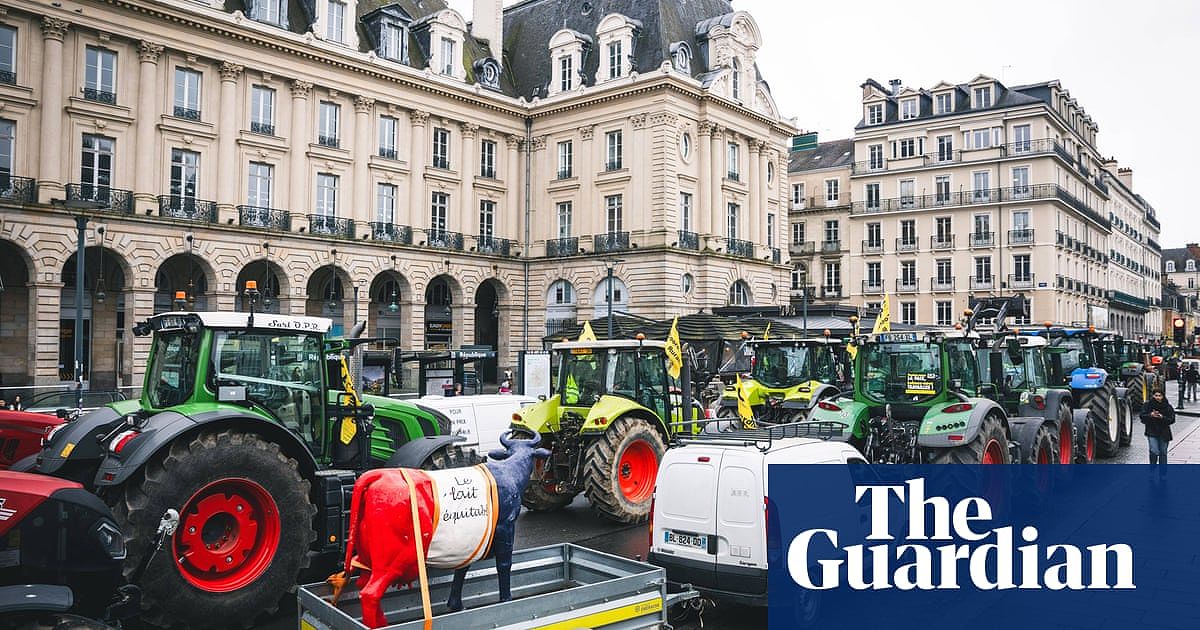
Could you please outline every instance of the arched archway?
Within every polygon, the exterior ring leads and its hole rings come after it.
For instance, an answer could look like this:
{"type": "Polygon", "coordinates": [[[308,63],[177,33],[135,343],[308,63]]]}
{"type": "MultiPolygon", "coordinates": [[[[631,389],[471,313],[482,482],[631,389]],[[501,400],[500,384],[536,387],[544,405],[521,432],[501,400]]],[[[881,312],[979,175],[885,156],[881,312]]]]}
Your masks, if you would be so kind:
{"type": "Polygon", "coordinates": [[[129,380],[130,375],[126,361],[126,315],[133,307],[125,295],[130,270],[127,262],[117,251],[101,246],[89,246],[84,251],[84,296],[81,304],[76,305],[76,265],[77,253],[72,253],[64,263],[61,273],[62,282],[59,333],[58,369],[60,380],[71,381],[75,379],[75,317],[77,308],[82,311],[83,341],[81,361],[82,376],[91,390],[113,389],[129,380]]]}
{"type": "Polygon", "coordinates": [[[502,320],[501,305],[507,294],[507,289],[498,279],[487,279],[480,284],[475,293],[474,328],[475,344],[490,346],[497,354],[497,358],[483,361],[476,367],[479,378],[486,383],[498,383],[498,358],[501,353],[500,333],[502,320]]]}
{"type": "Polygon", "coordinates": [[[337,337],[345,334],[346,311],[348,296],[352,286],[348,274],[337,265],[324,265],[311,274],[307,287],[305,309],[305,315],[331,318],[332,322],[330,337],[337,337]]]}
{"type": "Polygon", "coordinates": [[[176,302],[176,294],[181,291],[185,297],[184,310],[204,311],[216,305],[209,302],[209,279],[212,270],[206,261],[193,253],[180,253],[169,257],[159,266],[155,276],[154,313],[160,313],[180,309],[176,302]]]}
{"type": "Polygon", "coordinates": [[[287,295],[286,288],[286,281],[287,277],[283,270],[277,263],[264,259],[260,259],[249,263],[242,269],[236,280],[237,301],[237,309],[244,312],[249,310],[249,302],[245,293],[246,282],[252,280],[256,282],[259,293],[259,299],[256,309],[261,312],[276,313],[281,313],[281,300],[287,295]]]}
{"type": "Polygon", "coordinates": [[[425,348],[434,350],[441,349],[450,349],[453,344],[455,324],[453,307],[460,291],[456,279],[446,275],[439,275],[430,281],[425,292],[425,348]]]}
{"type": "Polygon", "coordinates": [[[385,337],[397,339],[402,348],[410,346],[411,334],[408,332],[411,326],[411,288],[406,278],[397,271],[389,270],[376,275],[369,288],[368,329],[372,337],[385,337]]]}
{"type": "MultiPolygon", "coordinates": [[[[619,277],[613,276],[611,280],[612,288],[612,313],[629,313],[630,300],[628,287],[619,277]]],[[[609,289],[609,278],[605,277],[598,284],[594,292],[593,301],[595,305],[593,317],[602,317],[608,315],[609,289]]]]}
{"type": "MultiPolygon", "coordinates": [[[[30,262],[25,251],[18,244],[5,240],[0,240],[0,357],[5,357],[0,363],[0,385],[9,387],[29,384],[32,370],[30,365],[31,351],[29,342],[32,334],[36,339],[36,331],[31,332],[31,315],[29,286],[30,276],[30,262]]],[[[0,397],[12,398],[0,391],[0,397]]]]}
{"type": "Polygon", "coordinates": [[[559,279],[552,283],[547,291],[546,304],[546,335],[548,336],[556,333],[563,329],[574,325],[577,320],[577,300],[575,287],[567,279],[559,279]]]}

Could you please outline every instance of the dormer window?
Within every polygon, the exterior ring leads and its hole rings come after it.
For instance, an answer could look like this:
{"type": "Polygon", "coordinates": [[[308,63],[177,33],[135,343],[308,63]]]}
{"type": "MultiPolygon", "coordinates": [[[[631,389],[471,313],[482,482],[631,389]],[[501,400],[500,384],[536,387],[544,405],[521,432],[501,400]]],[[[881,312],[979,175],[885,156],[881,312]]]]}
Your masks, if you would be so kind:
{"type": "Polygon", "coordinates": [[[953,113],[953,93],[944,93],[936,95],[936,113],[939,114],[953,113]]]}
{"type": "MultiPolygon", "coordinates": [[[[628,75],[633,71],[632,60],[634,53],[633,45],[635,34],[641,27],[641,23],[619,14],[613,13],[604,17],[597,26],[598,48],[601,54],[599,67],[596,72],[597,80],[614,80],[628,75]]],[[[576,68],[581,67],[577,59],[576,68]]]]}
{"type": "Polygon", "coordinates": [[[913,98],[911,99],[907,99],[901,102],[901,120],[907,120],[916,118],[918,114],[917,99],[913,98]]]}
{"type": "Polygon", "coordinates": [[[608,78],[613,79],[621,77],[623,69],[623,41],[615,41],[609,43],[607,47],[608,71],[608,78]]]}
{"type": "Polygon", "coordinates": [[[1166,269],[1165,269],[1167,273],[1174,273],[1176,270],[1176,266],[1174,261],[1166,261],[1165,265],[1166,269]]]}
{"type": "Polygon", "coordinates": [[[974,107],[979,109],[992,107],[993,102],[992,95],[992,86],[982,86],[974,88],[973,93],[974,107]]]}
{"type": "Polygon", "coordinates": [[[884,116],[883,103],[873,104],[867,106],[867,121],[869,125],[874,125],[883,124],[884,116]]]}
{"type": "Polygon", "coordinates": [[[345,43],[345,28],[346,4],[337,0],[328,0],[327,4],[326,27],[326,38],[331,41],[338,43],[345,43]]]}
{"type": "Polygon", "coordinates": [[[1185,263],[1185,271],[1192,272],[1196,271],[1196,265],[1194,260],[1189,259],[1185,263]]]}
{"type": "Polygon", "coordinates": [[[421,50],[428,62],[428,67],[430,71],[439,75],[460,80],[466,80],[468,70],[464,62],[464,39],[467,33],[466,22],[457,11],[447,8],[411,23],[410,29],[414,40],[421,46],[421,50]]]}
{"type": "Polygon", "coordinates": [[[406,29],[397,23],[384,22],[381,26],[379,44],[377,48],[377,54],[384,58],[396,61],[405,61],[407,57],[406,43],[407,37],[406,29]]]}
{"type": "Polygon", "coordinates": [[[288,24],[288,0],[252,0],[249,4],[249,17],[256,21],[269,24],[283,28],[286,28],[288,24]]]}
{"type": "Polygon", "coordinates": [[[456,42],[452,39],[448,37],[442,37],[440,41],[440,54],[441,68],[440,73],[445,75],[454,76],[454,67],[456,48],[456,42]]]}
{"type": "Polygon", "coordinates": [[[376,55],[382,58],[401,63],[409,63],[409,45],[411,17],[401,9],[399,5],[392,4],[382,7],[363,16],[362,21],[373,43],[376,55]]]}
{"type": "Polygon", "coordinates": [[[741,70],[741,66],[740,61],[736,58],[732,59],[731,90],[731,96],[733,100],[740,100],[741,70]]]}
{"type": "Polygon", "coordinates": [[[591,46],[591,39],[587,36],[569,29],[562,29],[554,34],[551,38],[549,44],[550,57],[553,61],[552,66],[552,76],[547,87],[549,95],[570,91],[582,85],[582,78],[579,72],[583,65],[583,52],[591,46]]]}
{"type": "Polygon", "coordinates": [[[692,54],[690,48],[686,42],[678,42],[671,45],[670,49],[673,67],[679,73],[691,75],[691,60],[692,54]]]}
{"type": "Polygon", "coordinates": [[[573,58],[569,55],[564,55],[559,58],[559,90],[565,92],[573,89],[574,70],[573,63],[573,58]]]}

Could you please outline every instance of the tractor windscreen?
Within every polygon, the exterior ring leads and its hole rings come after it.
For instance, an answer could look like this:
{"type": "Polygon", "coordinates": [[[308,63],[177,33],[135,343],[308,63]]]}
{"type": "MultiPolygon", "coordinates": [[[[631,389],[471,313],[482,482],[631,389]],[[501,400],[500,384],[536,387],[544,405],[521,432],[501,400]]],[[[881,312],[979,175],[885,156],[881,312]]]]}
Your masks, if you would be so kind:
{"type": "Polygon", "coordinates": [[[878,402],[921,402],[935,397],[943,387],[938,346],[920,342],[890,343],[870,343],[862,348],[862,387],[867,397],[878,402]]]}
{"type": "Polygon", "coordinates": [[[271,411],[286,427],[298,432],[307,439],[314,439],[316,429],[321,423],[323,353],[320,336],[300,333],[261,331],[218,331],[214,332],[212,360],[215,385],[245,385],[248,399],[271,411]]]}
{"type": "Polygon", "coordinates": [[[755,358],[751,376],[760,383],[768,387],[777,388],[789,387],[814,379],[831,383],[834,377],[832,356],[827,347],[786,346],[760,345],[755,353],[755,358]]]}
{"type": "Polygon", "coordinates": [[[181,404],[191,397],[194,386],[198,348],[198,334],[184,330],[178,330],[169,332],[160,332],[155,335],[150,364],[147,369],[146,382],[148,386],[146,394],[152,408],[161,409],[181,404]]]}
{"type": "Polygon", "coordinates": [[[1057,339],[1054,345],[1066,351],[1062,355],[1062,367],[1064,375],[1068,375],[1076,369],[1093,367],[1085,340],[1080,336],[1065,336],[1057,339]]]}
{"type": "Polygon", "coordinates": [[[564,354],[560,368],[561,404],[571,406],[591,406],[605,390],[605,362],[606,354],[588,349],[572,349],[569,354],[564,354]]]}

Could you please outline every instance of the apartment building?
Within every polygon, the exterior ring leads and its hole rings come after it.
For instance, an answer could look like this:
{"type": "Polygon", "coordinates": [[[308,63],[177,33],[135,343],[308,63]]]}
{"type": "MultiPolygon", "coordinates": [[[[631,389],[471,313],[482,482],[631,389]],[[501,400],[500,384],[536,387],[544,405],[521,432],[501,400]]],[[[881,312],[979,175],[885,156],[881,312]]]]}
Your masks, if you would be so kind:
{"type": "Polygon", "coordinates": [[[851,202],[849,184],[854,153],[853,140],[845,139],[817,143],[817,134],[809,133],[795,137],[789,163],[790,204],[788,216],[790,240],[788,249],[793,267],[790,296],[792,304],[799,306],[806,299],[811,304],[836,304],[844,302],[849,295],[848,288],[843,282],[843,273],[850,245],[848,237],[851,202]]]}
{"type": "Polygon", "coordinates": [[[1104,162],[1105,180],[1109,185],[1111,195],[1107,205],[1112,231],[1109,238],[1108,316],[1109,328],[1131,338],[1157,339],[1163,335],[1162,272],[1163,252],[1159,242],[1161,227],[1153,207],[1140,195],[1134,192],[1133,169],[1119,166],[1117,160],[1110,158],[1104,162]]]}
{"type": "MultiPolygon", "coordinates": [[[[1010,87],[993,78],[981,75],[964,84],[941,83],[925,90],[907,87],[893,80],[888,88],[871,79],[862,84],[862,117],[855,130],[848,188],[853,197],[843,237],[850,245],[841,263],[841,280],[851,304],[872,307],[891,294],[893,319],[897,322],[946,325],[956,320],[973,295],[1023,295],[1029,303],[1030,320],[1109,326],[1109,285],[1111,220],[1107,210],[1113,191],[1095,144],[1099,127],[1057,81],[1010,87]]],[[[1145,239],[1157,239],[1157,225],[1147,205],[1127,203],[1121,215],[1134,222],[1145,239]]],[[[1147,302],[1158,295],[1146,285],[1136,287],[1129,283],[1121,291],[1147,302]]],[[[1121,244],[1122,251],[1132,251],[1132,244],[1121,244]]],[[[1148,329],[1144,322],[1129,329],[1148,329]]],[[[1153,259],[1139,254],[1138,262],[1153,259]]]]}
{"type": "Polygon", "coordinates": [[[404,349],[433,349],[483,343],[499,350],[499,367],[514,365],[519,350],[540,348],[540,337],[573,320],[613,310],[657,318],[730,304],[765,305],[786,302],[788,273],[774,233],[789,204],[783,174],[794,127],[781,118],[754,60],[763,40],[753,17],[724,0],[586,3],[530,0],[504,9],[500,0],[475,0],[472,23],[440,0],[245,1],[143,0],[95,3],[13,0],[0,7],[0,350],[3,385],[50,384],[73,379],[75,309],[85,317],[84,377],[97,388],[139,382],[149,343],[127,333],[134,322],[176,306],[174,295],[182,290],[185,308],[244,309],[243,287],[255,279],[271,312],[330,316],[339,330],[365,318],[371,334],[398,337],[404,349]],[[85,219],[85,278],[75,278],[76,217],[85,219]],[[83,304],[73,301],[77,281],[86,288],[83,304]]]}
{"type": "MultiPolygon", "coordinates": [[[[1162,272],[1163,284],[1172,286],[1176,294],[1194,301],[1200,300],[1200,244],[1194,243],[1188,243],[1184,248],[1173,248],[1162,250],[1162,272]]],[[[1166,334],[1171,335],[1169,330],[1166,334]]]]}

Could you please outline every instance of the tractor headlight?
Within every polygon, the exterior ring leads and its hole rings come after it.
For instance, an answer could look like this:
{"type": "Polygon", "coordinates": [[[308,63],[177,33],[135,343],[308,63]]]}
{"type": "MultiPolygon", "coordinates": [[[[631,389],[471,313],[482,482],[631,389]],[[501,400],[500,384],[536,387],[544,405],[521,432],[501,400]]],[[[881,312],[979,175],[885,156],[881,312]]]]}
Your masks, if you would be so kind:
{"type": "Polygon", "coordinates": [[[117,561],[125,560],[126,556],[126,549],[122,534],[115,524],[107,520],[101,520],[99,524],[94,528],[93,533],[101,547],[110,558],[117,561]]]}

